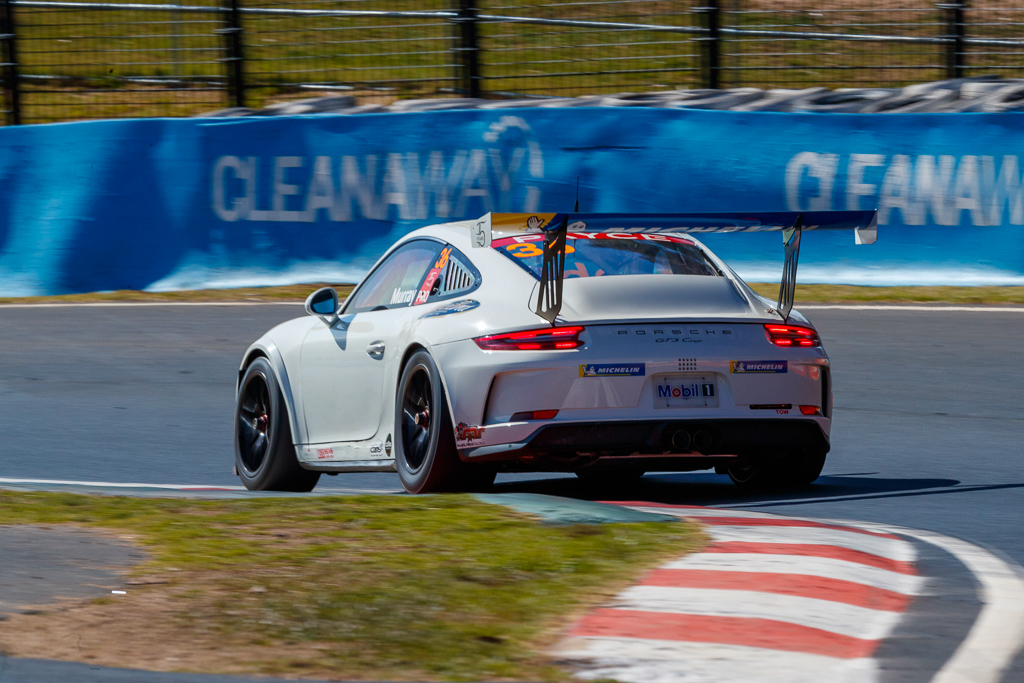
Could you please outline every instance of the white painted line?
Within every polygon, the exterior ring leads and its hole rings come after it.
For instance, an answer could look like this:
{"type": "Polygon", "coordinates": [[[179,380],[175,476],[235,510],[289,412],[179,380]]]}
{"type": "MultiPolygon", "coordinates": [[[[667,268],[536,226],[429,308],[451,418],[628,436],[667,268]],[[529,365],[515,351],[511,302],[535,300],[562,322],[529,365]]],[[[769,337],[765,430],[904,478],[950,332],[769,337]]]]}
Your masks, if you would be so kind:
{"type": "Polygon", "coordinates": [[[61,480],[37,479],[0,478],[0,484],[29,484],[113,488],[145,488],[165,490],[232,490],[245,491],[243,486],[221,485],[198,485],[192,484],[188,485],[168,484],[136,483],[103,482],[97,481],[61,480]]]}
{"type": "Polygon", "coordinates": [[[857,532],[850,532],[812,527],[774,527],[713,525],[705,527],[705,532],[718,542],[743,542],[835,546],[847,548],[900,562],[913,562],[917,555],[914,545],[906,541],[878,536],[872,536],[857,532]]]}
{"type": "MultiPolygon", "coordinates": [[[[0,478],[0,486],[7,484],[11,485],[70,486],[90,488],[104,488],[127,489],[133,488],[189,492],[216,492],[220,491],[229,492],[247,492],[244,486],[236,485],[218,485],[131,483],[92,481],[36,479],[0,478]]],[[[404,492],[397,489],[372,489],[338,488],[320,487],[319,495],[342,494],[396,494],[404,492]]],[[[252,494],[259,495],[259,491],[252,494]]]]}
{"type": "Polygon", "coordinates": [[[859,583],[907,595],[920,595],[925,580],[920,576],[897,573],[863,564],[836,559],[787,555],[730,553],[701,553],[690,555],[662,566],[666,569],[693,569],[719,571],[785,574],[815,576],[859,583]]]}
{"type": "Polygon", "coordinates": [[[574,675],[587,680],[608,679],[632,683],[718,683],[725,681],[777,683],[875,683],[880,677],[876,662],[870,658],[842,659],[812,654],[730,645],[621,638],[588,637],[567,639],[555,654],[568,660],[579,660],[586,668],[574,675]]]}
{"type": "Polygon", "coordinates": [[[350,488],[335,488],[319,487],[318,491],[321,495],[332,494],[359,495],[363,494],[372,495],[406,495],[405,489],[372,489],[350,488]]]}
{"type": "MultiPolygon", "coordinates": [[[[68,307],[153,307],[186,306],[200,307],[205,306],[255,306],[278,305],[301,306],[303,300],[289,300],[287,301],[264,301],[250,302],[238,301],[204,302],[187,301],[177,302],[164,301],[154,302],[125,301],[119,302],[63,302],[41,303],[0,303],[0,308],[45,308],[68,307]]],[[[938,311],[991,313],[995,312],[1006,313],[1024,313],[1024,307],[1014,306],[967,306],[945,305],[849,304],[808,304],[797,306],[798,310],[906,311],[938,311]]]]}
{"type": "Polygon", "coordinates": [[[746,590],[689,588],[650,586],[632,586],[616,596],[609,606],[615,609],[635,610],[645,612],[766,619],[790,623],[826,631],[864,640],[880,640],[889,635],[902,616],[902,612],[883,611],[827,600],[746,590]]]}
{"type": "MultiPolygon", "coordinates": [[[[787,517],[811,522],[850,526],[876,533],[898,534],[936,545],[958,558],[980,581],[982,608],[967,637],[933,678],[931,683],[999,683],[1024,645],[1024,568],[966,541],[931,532],[890,525],[840,520],[787,517]]],[[[762,659],[751,665],[738,653],[723,653],[726,647],[714,661],[722,667],[717,673],[704,676],[702,653],[711,650],[707,644],[682,644],[619,638],[579,638],[571,640],[590,643],[576,648],[591,659],[592,667],[576,675],[585,678],[614,678],[625,681],[701,681],[708,680],[797,681],[843,680],[836,673],[819,671],[796,663],[797,658],[813,656],[778,653],[783,662],[793,662],[794,670],[765,666],[762,659]],[[745,668],[746,673],[738,673],[733,663],[745,668]]],[[[855,581],[911,595],[920,594],[925,579],[828,558],[704,553],[669,563],[665,568],[801,574],[855,581]]],[[[732,516],[757,517],[768,515],[751,511],[700,509],[634,505],[631,508],[695,518],[732,516]]],[[[877,680],[878,674],[876,669],[853,672],[854,680],[877,680]]],[[[872,660],[862,660],[874,667],[872,660]]]]}
{"type": "Polygon", "coordinates": [[[945,311],[949,312],[1000,313],[1024,313],[1024,307],[1014,306],[980,306],[932,305],[856,304],[810,304],[796,306],[799,311],[810,310],[842,310],[865,311],[911,311],[940,312],[945,311]]]}
{"type": "Polygon", "coordinates": [[[0,303],[0,310],[10,308],[47,308],[70,307],[110,307],[117,308],[140,307],[199,307],[222,306],[253,306],[280,305],[301,306],[303,302],[299,300],[289,301],[234,302],[230,301],[218,302],[133,302],[129,301],[123,302],[55,302],[51,303],[7,304],[0,303]]]}
{"type": "Polygon", "coordinates": [[[981,547],[962,540],[933,532],[880,524],[841,522],[865,528],[903,534],[937,546],[953,555],[971,571],[981,584],[982,609],[967,637],[952,656],[932,679],[932,683],[998,683],[1024,645],[1024,569],[1002,559],[981,547]]]}

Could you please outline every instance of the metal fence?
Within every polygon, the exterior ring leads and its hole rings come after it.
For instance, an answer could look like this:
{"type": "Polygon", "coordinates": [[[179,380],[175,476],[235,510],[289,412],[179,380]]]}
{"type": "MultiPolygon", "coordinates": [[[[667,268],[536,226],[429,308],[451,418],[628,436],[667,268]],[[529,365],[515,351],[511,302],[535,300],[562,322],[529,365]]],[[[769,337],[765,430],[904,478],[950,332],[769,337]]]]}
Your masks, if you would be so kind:
{"type": "Polygon", "coordinates": [[[44,0],[0,0],[3,102],[6,123],[62,121],[86,118],[192,115],[231,106],[258,107],[281,100],[347,92],[366,102],[388,102],[398,98],[452,96],[514,98],[725,87],[896,86],[948,77],[990,74],[1024,77],[1024,0],[934,3],[923,0],[594,0],[556,3],[549,0],[182,0],[186,4],[44,0]]]}

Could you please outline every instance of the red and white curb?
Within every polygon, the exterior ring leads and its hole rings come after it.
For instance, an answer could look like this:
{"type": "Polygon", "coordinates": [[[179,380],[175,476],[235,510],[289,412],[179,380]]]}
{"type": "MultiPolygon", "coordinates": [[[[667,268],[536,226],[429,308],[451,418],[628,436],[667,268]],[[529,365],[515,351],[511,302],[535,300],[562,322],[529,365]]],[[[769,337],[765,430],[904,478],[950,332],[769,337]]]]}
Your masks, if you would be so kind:
{"type": "Polygon", "coordinates": [[[771,682],[876,681],[880,671],[873,654],[900,621],[914,596],[921,594],[926,581],[915,571],[916,550],[911,543],[892,532],[849,523],[833,523],[722,509],[656,506],[636,502],[629,507],[700,519],[713,542],[701,552],[689,555],[651,571],[641,582],[617,595],[611,603],[584,615],[557,649],[557,656],[575,663],[580,678],[645,683],[743,680],[771,682]]]}

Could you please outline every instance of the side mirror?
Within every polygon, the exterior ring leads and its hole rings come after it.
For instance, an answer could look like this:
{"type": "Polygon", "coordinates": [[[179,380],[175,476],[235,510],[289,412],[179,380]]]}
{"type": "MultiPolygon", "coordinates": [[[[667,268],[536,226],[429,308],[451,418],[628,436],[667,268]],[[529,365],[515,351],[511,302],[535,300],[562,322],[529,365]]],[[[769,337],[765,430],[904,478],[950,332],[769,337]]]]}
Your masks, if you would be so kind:
{"type": "Polygon", "coordinates": [[[328,326],[332,326],[337,320],[337,313],[339,306],[339,297],[335,289],[327,287],[315,291],[306,298],[305,305],[305,309],[307,314],[321,317],[328,326]]]}

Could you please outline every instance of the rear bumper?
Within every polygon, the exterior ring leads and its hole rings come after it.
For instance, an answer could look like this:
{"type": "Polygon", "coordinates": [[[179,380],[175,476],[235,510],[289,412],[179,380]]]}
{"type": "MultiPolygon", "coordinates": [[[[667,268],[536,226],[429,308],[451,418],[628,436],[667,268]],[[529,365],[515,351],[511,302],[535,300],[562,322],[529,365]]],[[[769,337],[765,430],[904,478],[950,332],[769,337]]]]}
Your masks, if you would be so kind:
{"type": "Polygon", "coordinates": [[[829,440],[819,423],[814,420],[740,419],[705,419],[701,420],[660,420],[584,422],[542,425],[527,438],[518,442],[460,450],[462,459],[476,461],[504,461],[529,456],[571,457],[581,454],[589,454],[601,457],[627,456],[634,454],[683,457],[702,456],[732,456],[766,458],[788,455],[797,452],[814,452],[827,453],[830,447],[829,440]]]}

